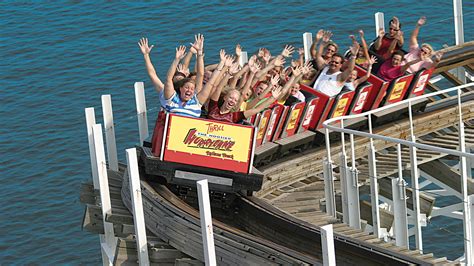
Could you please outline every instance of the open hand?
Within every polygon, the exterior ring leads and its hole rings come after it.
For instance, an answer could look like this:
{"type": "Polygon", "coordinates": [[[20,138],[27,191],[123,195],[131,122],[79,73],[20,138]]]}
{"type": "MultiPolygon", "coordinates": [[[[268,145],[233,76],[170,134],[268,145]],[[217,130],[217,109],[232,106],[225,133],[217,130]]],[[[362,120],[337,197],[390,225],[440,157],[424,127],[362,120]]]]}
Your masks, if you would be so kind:
{"type": "Polygon", "coordinates": [[[276,86],[279,82],[280,81],[280,77],[279,74],[276,74],[272,76],[270,80],[270,82],[272,86],[276,86]]]}
{"type": "Polygon", "coordinates": [[[138,44],[143,55],[145,55],[149,54],[152,49],[154,46],[155,45],[148,46],[148,39],[146,38],[141,38],[138,43],[138,44]]]}
{"type": "Polygon", "coordinates": [[[351,55],[356,56],[357,56],[359,48],[360,48],[360,45],[356,42],[357,43],[353,43],[353,44],[350,48],[351,55]]]}
{"type": "Polygon", "coordinates": [[[237,44],[235,48],[235,52],[236,56],[239,56],[237,57],[241,56],[242,50],[241,45],[239,44],[237,44]]]}
{"type": "Polygon", "coordinates": [[[303,74],[307,74],[310,73],[311,69],[312,71],[313,65],[311,61],[309,61],[305,63],[302,69],[303,73],[303,74]]]}
{"type": "Polygon", "coordinates": [[[189,69],[189,68],[184,67],[184,65],[182,64],[178,64],[177,68],[177,72],[183,73],[186,77],[187,76],[190,74],[189,69]]]}
{"type": "Polygon", "coordinates": [[[322,39],[324,35],[324,31],[325,30],[321,29],[317,32],[316,36],[316,40],[318,41],[322,39]]]}
{"type": "Polygon", "coordinates": [[[304,48],[298,48],[298,53],[300,56],[304,55],[304,48]]]}
{"type": "Polygon", "coordinates": [[[186,46],[180,45],[182,46],[177,47],[176,50],[175,58],[181,60],[186,54],[186,46]]]}
{"type": "Polygon", "coordinates": [[[279,55],[280,56],[277,56],[274,62],[274,65],[278,67],[281,66],[283,66],[285,64],[285,60],[283,56],[279,55]]]}
{"type": "Polygon", "coordinates": [[[194,44],[191,44],[191,46],[190,51],[194,54],[200,52],[202,53],[203,48],[204,36],[202,34],[198,34],[196,35],[195,36],[195,40],[194,44]]]}
{"type": "Polygon", "coordinates": [[[427,17],[424,16],[420,17],[421,18],[417,21],[417,25],[419,26],[423,26],[426,22],[426,18],[427,17]]]}
{"type": "Polygon", "coordinates": [[[297,67],[292,68],[292,72],[295,77],[300,76],[298,75],[302,74],[303,68],[301,66],[297,66],[297,67]]]}
{"type": "Polygon", "coordinates": [[[233,75],[239,71],[240,69],[240,65],[238,63],[234,63],[230,66],[229,70],[228,70],[231,75],[233,75]]]}
{"type": "Polygon", "coordinates": [[[359,32],[359,36],[362,38],[364,38],[364,32],[361,28],[358,32],[359,32]]]}
{"type": "Polygon", "coordinates": [[[435,57],[435,61],[438,63],[440,62],[442,57],[444,54],[444,52],[436,52],[434,56],[435,57]]]}
{"type": "Polygon", "coordinates": [[[294,47],[290,45],[286,45],[281,54],[282,55],[285,57],[287,57],[292,56],[290,55],[294,52],[295,48],[294,47]]]}
{"type": "Polygon", "coordinates": [[[331,31],[324,31],[322,40],[326,43],[330,41],[330,40],[333,35],[331,31]]]}
{"type": "Polygon", "coordinates": [[[231,67],[235,59],[235,57],[230,55],[226,55],[225,58],[224,65],[227,67],[231,67]]]}
{"type": "Polygon", "coordinates": [[[375,56],[371,56],[368,60],[369,65],[373,65],[373,64],[377,63],[377,57],[375,56]]]}
{"type": "Polygon", "coordinates": [[[220,52],[220,60],[221,62],[225,62],[226,58],[226,54],[224,49],[221,49],[220,52]]]}
{"type": "Polygon", "coordinates": [[[378,35],[380,39],[381,38],[385,35],[385,32],[383,28],[380,28],[378,32],[380,34],[378,35]]]}
{"type": "Polygon", "coordinates": [[[282,92],[282,86],[278,86],[274,88],[273,88],[271,92],[272,93],[272,97],[275,99],[277,99],[281,96],[282,92]]]}

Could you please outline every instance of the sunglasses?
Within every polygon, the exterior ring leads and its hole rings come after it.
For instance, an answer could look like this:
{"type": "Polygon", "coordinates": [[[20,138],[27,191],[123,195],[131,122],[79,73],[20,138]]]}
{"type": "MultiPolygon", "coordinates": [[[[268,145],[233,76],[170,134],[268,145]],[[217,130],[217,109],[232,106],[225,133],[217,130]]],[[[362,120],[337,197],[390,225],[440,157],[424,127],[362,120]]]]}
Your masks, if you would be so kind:
{"type": "Polygon", "coordinates": [[[392,31],[396,31],[396,32],[400,30],[395,28],[390,27],[389,29],[392,31]]]}

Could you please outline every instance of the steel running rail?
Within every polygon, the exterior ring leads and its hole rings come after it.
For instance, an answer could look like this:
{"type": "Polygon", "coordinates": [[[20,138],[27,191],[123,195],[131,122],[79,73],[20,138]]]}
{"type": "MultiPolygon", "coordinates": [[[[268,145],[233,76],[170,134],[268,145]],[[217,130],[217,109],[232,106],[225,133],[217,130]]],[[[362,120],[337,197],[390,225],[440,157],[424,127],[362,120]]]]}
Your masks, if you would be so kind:
{"type": "MultiPolygon", "coordinates": [[[[474,207],[471,206],[474,201],[474,195],[469,196],[467,190],[467,180],[471,175],[471,168],[469,162],[474,162],[474,154],[466,152],[464,125],[462,113],[461,89],[474,86],[474,82],[412,98],[360,114],[332,118],[324,122],[327,156],[324,162],[324,174],[326,205],[326,212],[336,218],[335,192],[334,188],[333,167],[331,156],[331,145],[329,135],[330,130],[341,133],[340,169],[341,197],[342,202],[343,222],[348,224],[352,227],[360,228],[360,215],[358,183],[358,171],[355,164],[354,149],[354,135],[369,138],[368,160],[372,211],[372,233],[381,239],[385,234],[380,227],[378,184],[374,144],[373,139],[389,142],[396,143],[398,151],[398,167],[401,168],[401,145],[409,146],[410,156],[410,163],[413,194],[413,208],[416,249],[422,254],[423,248],[421,225],[424,219],[420,212],[420,186],[418,181],[419,175],[416,152],[418,148],[456,156],[460,158],[460,168],[463,209],[464,251],[465,252],[463,260],[467,265],[473,265],[474,244],[472,244],[474,230],[471,226],[471,212],[474,216],[474,207]],[[412,104],[416,101],[455,91],[457,92],[457,98],[459,121],[459,151],[416,142],[413,126],[412,104]],[[372,133],[372,114],[407,104],[410,124],[410,140],[399,139],[372,133]],[[367,116],[368,120],[369,132],[366,132],[344,128],[344,121],[367,116]],[[351,167],[348,168],[344,134],[350,134],[352,160],[351,167]],[[339,121],[339,126],[330,125],[339,121]]],[[[392,185],[394,210],[395,235],[396,245],[409,247],[405,187],[406,183],[402,175],[402,169],[398,170],[398,178],[394,178],[392,185]]]]}

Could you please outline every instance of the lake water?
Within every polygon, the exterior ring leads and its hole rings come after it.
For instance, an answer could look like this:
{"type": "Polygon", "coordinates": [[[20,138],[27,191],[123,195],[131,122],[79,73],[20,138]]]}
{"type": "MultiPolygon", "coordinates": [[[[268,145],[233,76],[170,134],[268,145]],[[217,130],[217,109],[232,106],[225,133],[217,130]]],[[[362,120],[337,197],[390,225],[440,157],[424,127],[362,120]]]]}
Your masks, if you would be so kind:
{"type": "MultiPolygon", "coordinates": [[[[49,1],[28,3],[10,1],[0,2],[0,76],[1,86],[0,169],[2,184],[0,215],[0,264],[99,264],[101,260],[98,236],[80,230],[84,207],[79,201],[80,184],[89,180],[91,174],[84,115],[84,107],[96,107],[97,122],[101,123],[100,95],[112,94],[117,142],[120,160],[124,161],[126,149],[138,142],[138,136],[133,85],[135,81],[145,81],[150,124],[153,124],[157,111],[158,99],[146,75],[142,56],[137,46],[138,39],[145,35],[155,46],[151,55],[160,76],[164,77],[177,45],[192,42],[195,33],[205,34],[206,64],[217,61],[219,49],[224,48],[231,52],[236,43],[240,43],[246,51],[254,52],[260,47],[266,47],[276,54],[286,43],[302,48],[302,33],[308,32],[316,33],[320,27],[334,32],[334,40],[344,48],[351,44],[347,36],[363,28],[369,40],[375,37],[374,12],[384,12],[387,19],[396,14],[401,20],[407,37],[422,14],[428,16],[428,24],[421,30],[420,41],[429,42],[437,49],[455,43],[451,1],[431,1],[314,1],[250,3],[214,1],[188,3],[162,2],[149,3],[76,1],[66,2],[49,1]]],[[[441,219],[427,228],[433,233],[425,234],[425,252],[435,252],[453,259],[462,254],[462,228],[450,219],[441,219]]],[[[465,40],[472,40],[474,35],[474,5],[472,1],[464,1],[465,40]]]]}

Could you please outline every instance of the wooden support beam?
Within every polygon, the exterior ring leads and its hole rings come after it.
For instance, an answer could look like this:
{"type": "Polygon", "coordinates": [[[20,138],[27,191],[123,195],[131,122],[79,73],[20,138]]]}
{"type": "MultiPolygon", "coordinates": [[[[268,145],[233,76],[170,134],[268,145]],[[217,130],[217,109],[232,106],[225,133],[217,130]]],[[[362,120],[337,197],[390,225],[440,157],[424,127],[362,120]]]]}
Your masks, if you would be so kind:
{"type": "MultiPolygon", "coordinates": [[[[432,83],[428,82],[426,86],[428,90],[430,90],[432,92],[437,92],[443,90],[436,85],[432,83]]],[[[443,98],[447,98],[452,97],[449,94],[445,93],[438,95],[443,98]]],[[[433,98],[432,101],[434,101],[437,99],[433,98]]],[[[430,98],[432,98],[431,96],[430,98]]]]}
{"type": "MultiPolygon", "coordinates": [[[[455,190],[461,193],[461,178],[459,174],[451,169],[449,166],[438,160],[436,160],[419,166],[420,169],[455,190]]],[[[468,194],[474,194],[474,179],[468,179],[468,194]]]]}
{"type": "Polygon", "coordinates": [[[456,77],[456,76],[451,73],[447,71],[443,71],[445,72],[440,72],[440,74],[455,86],[459,86],[465,84],[460,80],[456,77]]]}

